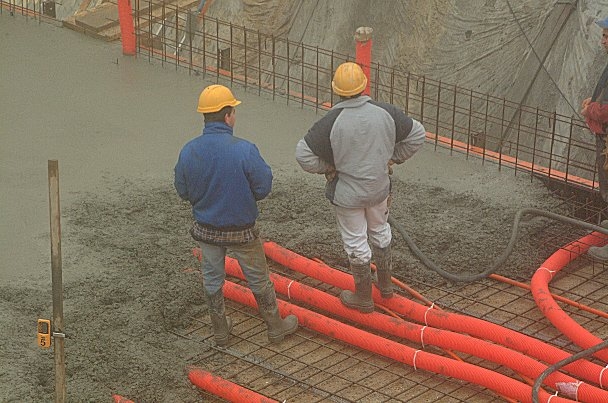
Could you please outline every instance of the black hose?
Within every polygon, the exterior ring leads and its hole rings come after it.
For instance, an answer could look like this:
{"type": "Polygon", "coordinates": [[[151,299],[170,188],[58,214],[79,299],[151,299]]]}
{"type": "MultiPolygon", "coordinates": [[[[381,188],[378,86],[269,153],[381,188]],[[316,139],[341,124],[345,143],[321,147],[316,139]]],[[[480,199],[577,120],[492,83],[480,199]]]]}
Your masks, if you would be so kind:
{"type": "Polygon", "coordinates": [[[532,390],[532,403],[539,403],[538,393],[541,386],[544,381],[550,374],[571,363],[578,360],[589,356],[604,348],[608,347],[608,340],[600,343],[592,347],[575,354],[554,364],[543,371],[535,381],[532,390]]]}
{"type": "Polygon", "coordinates": [[[525,208],[518,211],[515,216],[510,239],[506,249],[493,264],[490,268],[478,274],[470,275],[457,275],[446,271],[440,268],[423,254],[405,230],[403,226],[390,217],[388,221],[403,237],[411,250],[420,260],[424,265],[433,270],[443,277],[454,282],[472,282],[480,280],[487,277],[495,272],[506,260],[511,253],[516,243],[519,223],[524,215],[542,216],[586,229],[608,235],[608,229],[579,220],[542,210],[533,208],[525,208]]]}

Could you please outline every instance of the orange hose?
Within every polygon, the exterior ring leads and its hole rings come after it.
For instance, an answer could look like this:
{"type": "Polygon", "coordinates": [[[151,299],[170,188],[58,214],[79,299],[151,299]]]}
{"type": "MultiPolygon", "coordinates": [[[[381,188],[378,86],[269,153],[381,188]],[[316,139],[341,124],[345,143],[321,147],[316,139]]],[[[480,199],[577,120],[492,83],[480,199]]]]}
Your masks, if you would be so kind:
{"type": "MultiPolygon", "coordinates": [[[[401,344],[370,333],[284,301],[277,300],[282,317],[291,313],[298,318],[300,325],[312,330],[374,353],[420,369],[480,385],[496,392],[501,395],[508,396],[522,402],[532,402],[532,387],[504,375],[481,367],[429,353],[423,350],[414,349],[401,344]]],[[[249,289],[227,280],[224,285],[224,293],[226,297],[232,300],[251,307],[257,307],[254,297],[249,289]]],[[[564,403],[573,401],[557,396],[551,397],[546,391],[540,390],[539,396],[546,402],[550,397],[552,403],[564,403]]],[[[351,317],[356,313],[351,311],[351,317]]]]}
{"type": "Polygon", "coordinates": [[[274,403],[278,403],[277,401],[266,397],[253,391],[214,375],[200,368],[190,367],[188,374],[188,378],[195,386],[231,402],[274,403]]]}
{"type": "MultiPolygon", "coordinates": [[[[387,308],[382,305],[376,303],[376,307],[392,317],[398,319],[402,319],[399,315],[387,308]]],[[[465,361],[464,360],[451,350],[442,349],[444,352],[454,359],[461,361],[465,361]]]]}
{"type": "MultiPolygon", "coordinates": [[[[374,299],[392,310],[418,322],[450,330],[459,333],[468,334],[484,340],[489,340],[542,361],[553,364],[572,355],[556,347],[529,336],[481,319],[449,312],[432,309],[403,297],[398,294],[389,299],[382,299],[375,289],[374,299]]],[[[353,281],[351,276],[327,266],[321,266],[317,263],[284,248],[273,242],[264,242],[264,249],[269,258],[282,265],[334,286],[346,289],[353,289],[353,281]]],[[[608,371],[603,371],[603,367],[585,360],[579,360],[564,367],[565,370],[580,378],[598,384],[608,385],[608,371]]]]}
{"type": "MultiPolygon", "coordinates": [[[[556,294],[550,293],[551,297],[556,300],[562,302],[579,309],[596,315],[604,318],[608,319],[608,313],[596,309],[572,300],[556,294]]],[[[505,277],[495,274],[491,274],[489,277],[495,280],[527,290],[531,290],[530,286],[524,283],[505,277]]]]}
{"type": "MultiPolygon", "coordinates": [[[[549,283],[555,274],[570,262],[586,252],[591,245],[599,245],[605,243],[605,238],[599,233],[594,232],[578,240],[571,243],[560,249],[548,258],[532,277],[531,282],[532,294],[538,307],[552,324],[572,341],[580,347],[584,349],[590,348],[604,341],[591,333],[580,325],[561,309],[552,297],[548,287],[549,283]]],[[[608,348],[597,352],[593,355],[608,363],[608,348]]],[[[608,383],[602,382],[603,386],[608,383]]]]}
{"type": "MultiPolygon", "coordinates": [[[[400,318],[391,318],[376,312],[364,314],[343,305],[338,298],[326,293],[275,273],[271,273],[270,277],[278,292],[294,299],[371,328],[421,344],[423,349],[425,344],[437,346],[446,349],[461,351],[500,364],[529,376],[536,378],[548,367],[519,353],[497,345],[465,335],[408,322],[400,318]]],[[[579,395],[586,401],[600,402],[608,400],[608,392],[589,385],[581,385],[579,395]]],[[[550,386],[555,389],[557,383],[577,383],[576,379],[555,371],[545,382],[550,386]]],[[[225,265],[227,274],[244,280],[243,272],[235,259],[227,257],[225,265]]],[[[373,291],[379,296],[378,289],[373,291]]]]}
{"type": "MultiPolygon", "coordinates": [[[[421,301],[427,305],[429,306],[433,306],[433,303],[417,291],[412,288],[408,285],[393,277],[392,280],[393,283],[406,291],[415,298],[421,301]]],[[[440,308],[436,307],[434,307],[438,309],[440,308]]]]}

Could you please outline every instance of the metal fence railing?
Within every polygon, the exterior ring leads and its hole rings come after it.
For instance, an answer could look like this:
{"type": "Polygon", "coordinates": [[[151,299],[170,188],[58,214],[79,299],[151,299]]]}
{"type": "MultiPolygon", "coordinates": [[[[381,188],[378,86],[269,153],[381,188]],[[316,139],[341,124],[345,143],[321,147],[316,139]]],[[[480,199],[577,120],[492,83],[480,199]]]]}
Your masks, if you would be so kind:
{"type": "MultiPolygon", "coordinates": [[[[579,118],[520,104],[506,99],[478,92],[378,63],[370,65],[371,96],[375,99],[395,104],[423,123],[428,132],[428,140],[437,146],[495,163],[500,167],[511,167],[517,172],[523,171],[533,176],[540,176],[558,184],[593,192],[598,187],[595,166],[595,139],[579,118]]],[[[162,0],[134,0],[134,23],[139,55],[160,60],[216,80],[245,86],[303,107],[327,109],[338,100],[331,92],[331,74],[340,63],[354,59],[353,55],[343,54],[205,16],[196,11],[199,1],[181,0],[169,3],[162,0]]],[[[27,15],[40,15],[44,2],[29,0],[0,0],[0,9],[27,15]]]]}
{"type": "MultiPolygon", "coordinates": [[[[593,137],[582,120],[514,102],[374,62],[370,67],[371,94],[374,99],[391,103],[401,107],[411,116],[421,121],[429,133],[429,138],[435,145],[497,163],[499,167],[505,166],[590,190],[597,188],[595,164],[595,146],[593,137]]],[[[192,4],[190,8],[155,0],[135,0],[135,25],[139,53],[201,73],[206,76],[253,88],[276,97],[285,98],[287,102],[318,109],[326,109],[338,100],[330,91],[332,71],[341,63],[355,58],[351,55],[347,55],[298,42],[209,17],[201,17],[192,4]]]]}

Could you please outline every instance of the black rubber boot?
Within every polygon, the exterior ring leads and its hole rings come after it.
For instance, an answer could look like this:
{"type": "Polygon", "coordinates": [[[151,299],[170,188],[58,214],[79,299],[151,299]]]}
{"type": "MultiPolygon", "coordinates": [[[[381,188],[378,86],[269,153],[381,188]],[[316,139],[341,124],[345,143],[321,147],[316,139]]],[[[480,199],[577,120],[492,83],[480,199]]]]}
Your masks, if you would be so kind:
{"type": "Polygon", "coordinates": [[[602,262],[608,262],[608,245],[606,245],[602,247],[593,246],[589,247],[587,254],[592,258],[597,261],[602,262]]]}
{"type": "Polygon", "coordinates": [[[280,316],[274,287],[268,287],[264,293],[260,294],[254,294],[260,314],[266,323],[268,331],[268,340],[272,343],[277,343],[283,340],[285,336],[295,333],[298,328],[298,318],[294,315],[289,315],[283,319],[280,316]]]}
{"type": "Polygon", "coordinates": [[[390,243],[387,247],[383,248],[372,246],[372,251],[376,266],[378,279],[377,286],[379,289],[383,298],[390,298],[393,296],[392,275],[392,255],[390,243]]]}
{"type": "Polygon", "coordinates": [[[374,303],[371,296],[372,292],[372,280],[369,263],[361,265],[351,264],[351,270],[353,275],[355,286],[355,291],[354,293],[349,290],[342,291],[340,295],[340,299],[345,306],[358,310],[364,313],[370,313],[374,311],[374,303]]]}
{"type": "Polygon", "coordinates": [[[206,293],[207,302],[212,325],[214,332],[214,340],[218,346],[225,346],[228,342],[233,325],[231,319],[225,315],[225,306],[223,292],[221,289],[212,295],[206,293]]]}

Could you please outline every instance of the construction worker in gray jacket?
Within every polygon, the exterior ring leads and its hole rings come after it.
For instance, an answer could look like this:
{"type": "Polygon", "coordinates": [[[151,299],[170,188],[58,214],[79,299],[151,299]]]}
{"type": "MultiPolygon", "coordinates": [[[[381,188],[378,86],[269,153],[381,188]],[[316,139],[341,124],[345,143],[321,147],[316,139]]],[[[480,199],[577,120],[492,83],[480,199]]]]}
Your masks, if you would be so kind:
{"type": "Polygon", "coordinates": [[[388,222],[391,188],[390,173],[394,164],[401,164],[415,154],[425,142],[425,130],[421,123],[409,117],[397,107],[372,100],[369,96],[362,94],[367,85],[367,78],[358,63],[347,62],[342,64],[336,69],[332,83],[332,89],[341,99],[326,115],[314,124],[296,146],[296,160],[305,171],[325,175],[328,181],[326,185],[326,196],[334,206],[338,226],[354,280],[355,292],[343,290],[340,297],[343,304],[365,313],[373,312],[371,262],[373,256],[377,269],[377,285],[383,298],[389,298],[393,296],[392,279],[391,229],[388,222]]]}

